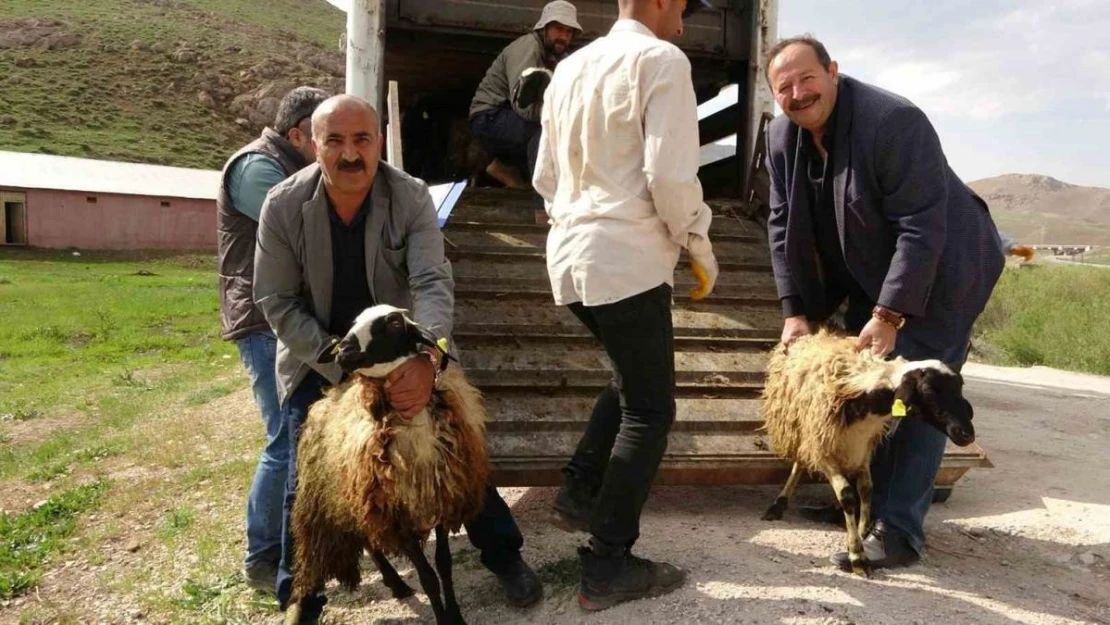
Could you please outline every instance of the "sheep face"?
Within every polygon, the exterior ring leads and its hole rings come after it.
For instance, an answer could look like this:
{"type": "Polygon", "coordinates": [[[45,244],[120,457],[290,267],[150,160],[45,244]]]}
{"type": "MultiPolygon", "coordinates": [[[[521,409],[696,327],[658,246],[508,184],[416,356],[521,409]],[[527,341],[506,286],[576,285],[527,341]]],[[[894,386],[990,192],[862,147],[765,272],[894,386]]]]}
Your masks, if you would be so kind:
{"type": "Polygon", "coordinates": [[[340,341],[336,352],[327,354],[347,373],[356,372],[369,377],[381,378],[386,376],[401,363],[418,354],[426,344],[434,347],[434,342],[428,338],[417,324],[405,316],[406,311],[387,305],[379,305],[367,309],[358,316],[348,334],[340,341]]]}
{"type": "Polygon", "coordinates": [[[900,372],[900,379],[895,392],[895,398],[903,401],[910,417],[920,418],[943,433],[959,446],[969,445],[976,439],[972,423],[973,413],[972,405],[962,396],[963,377],[939,361],[924,361],[910,364],[900,372]]]}

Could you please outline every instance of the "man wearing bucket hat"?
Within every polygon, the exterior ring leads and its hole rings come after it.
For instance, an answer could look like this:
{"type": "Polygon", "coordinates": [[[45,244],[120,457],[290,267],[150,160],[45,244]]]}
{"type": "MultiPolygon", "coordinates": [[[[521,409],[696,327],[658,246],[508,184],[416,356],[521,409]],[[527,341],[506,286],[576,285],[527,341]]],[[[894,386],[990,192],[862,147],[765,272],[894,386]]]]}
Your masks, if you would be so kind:
{"type": "Polygon", "coordinates": [[[526,84],[522,77],[533,72],[548,73],[566,56],[573,38],[582,32],[575,6],[566,0],[554,0],[546,5],[532,31],[518,38],[500,53],[477,88],[469,113],[471,134],[493,159],[486,172],[510,188],[526,188],[533,172],[541,127],[539,121],[539,98],[534,89],[522,89],[526,84]]]}

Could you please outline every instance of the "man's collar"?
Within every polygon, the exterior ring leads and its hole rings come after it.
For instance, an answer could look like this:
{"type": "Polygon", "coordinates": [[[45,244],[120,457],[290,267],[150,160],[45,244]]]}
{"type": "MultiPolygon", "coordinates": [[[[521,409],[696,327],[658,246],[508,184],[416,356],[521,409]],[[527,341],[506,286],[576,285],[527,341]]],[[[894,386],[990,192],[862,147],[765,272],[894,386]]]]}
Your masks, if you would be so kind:
{"type": "Polygon", "coordinates": [[[656,36],[649,28],[639,21],[632,19],[624,18],[616,21],[609,32],[612,34],[620,32],[630,32],[655,38],[656,36]]]}
{"type": "Polygon", "coordinates": [[[308,165],[309,163],[301,152],[290,142],[284,137],[268,126],[263,129],[262,136],[266,139],[277,149],[281,151],[296,165],[298,170],[308,165]]]}

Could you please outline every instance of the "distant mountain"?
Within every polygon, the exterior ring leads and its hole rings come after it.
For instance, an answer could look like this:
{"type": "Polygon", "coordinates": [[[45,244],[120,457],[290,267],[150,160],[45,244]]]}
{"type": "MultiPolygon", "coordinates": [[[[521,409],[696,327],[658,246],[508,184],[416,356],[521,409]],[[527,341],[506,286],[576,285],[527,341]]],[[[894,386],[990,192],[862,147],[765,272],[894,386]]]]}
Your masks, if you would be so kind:
{"type": "Polygon", "coordinates": [[[1110,188],[1086,187],[1069,184],[1048,176],[1033,174],[1006,174],[1001,176],[979,180],[967,184],[988,202],[995,221],[1003,231],[1025,243],[1110,245],[1110,188]]]}

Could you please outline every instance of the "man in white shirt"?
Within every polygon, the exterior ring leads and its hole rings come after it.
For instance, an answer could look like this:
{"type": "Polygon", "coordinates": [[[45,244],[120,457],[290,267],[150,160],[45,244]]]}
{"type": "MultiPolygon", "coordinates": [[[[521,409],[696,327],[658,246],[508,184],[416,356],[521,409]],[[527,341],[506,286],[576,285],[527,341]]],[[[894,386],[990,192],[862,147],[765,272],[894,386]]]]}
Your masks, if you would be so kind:
{"type": "Polygon", "coordinates": [[[554,522],[563,529],[589,531],[589,545],[579,549],[581,568],[580,605],[589,610],[600,610],[624,601],[667,593],[682,585],[686,574],[676,567],[631,556],[630,549],[638,537],[640,513],[665,449],[675,413],[674,393],[675,375],[671,305],[675,266],[684,247],[702,270],[702,297],[712,289],[718,267],[708,238],[711,216],[698,181],[699,143],[696,104],[689,59],[670,41],[682,35],[682,19],[703,3],[698,0],[651,0],[619,0],[620,16],[610,32],[559,63],[544,98],[540,144],[533,184],[544,200],[552,224],[547,243],[547,262],[555,303],[567,306],[604,346],[614,369],[613,381],[599,396],[585,434],[564,472],[564,484],[554,504],[554,522]]]}

